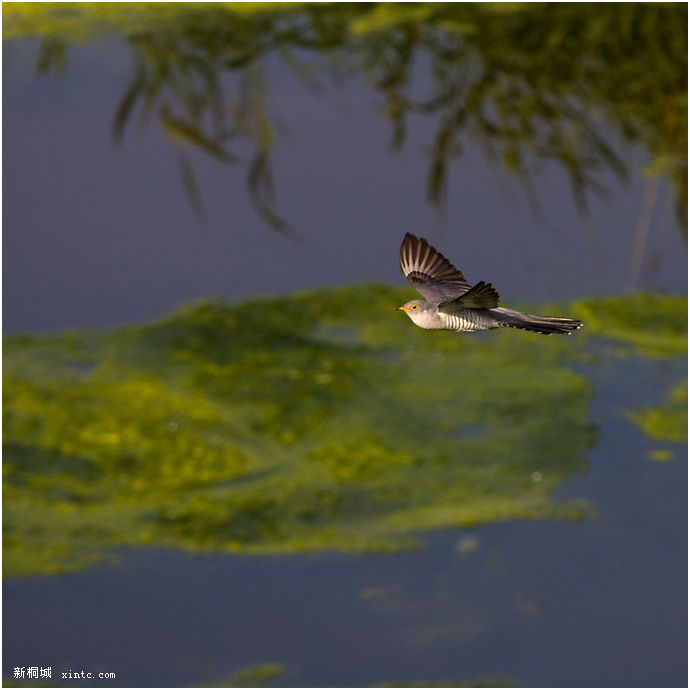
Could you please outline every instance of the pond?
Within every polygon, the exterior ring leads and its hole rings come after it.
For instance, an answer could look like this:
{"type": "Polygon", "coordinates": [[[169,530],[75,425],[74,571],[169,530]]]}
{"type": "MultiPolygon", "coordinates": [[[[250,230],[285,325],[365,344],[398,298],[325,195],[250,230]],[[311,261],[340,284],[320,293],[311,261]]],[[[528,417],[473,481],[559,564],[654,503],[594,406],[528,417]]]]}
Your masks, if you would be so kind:
{"type": "Polygon", "coordinates": [[[30,684],[29,668],[51,668],[50,683],[97,686],[684,686],[687,682],[687,267],[686,253],[687,45],[685,6],[590,6],[396,5],[62,5],[5,5],[4,524],[4,680],[30,684]],[[421,331],[393,308],[415,295],[399,272],[397,251],[405,231],[426,236],[472,280],[492,281],[508,305],[583,319],[585,327],[571,337],[548,337],[508,329],[478,334],[421,331]]]}

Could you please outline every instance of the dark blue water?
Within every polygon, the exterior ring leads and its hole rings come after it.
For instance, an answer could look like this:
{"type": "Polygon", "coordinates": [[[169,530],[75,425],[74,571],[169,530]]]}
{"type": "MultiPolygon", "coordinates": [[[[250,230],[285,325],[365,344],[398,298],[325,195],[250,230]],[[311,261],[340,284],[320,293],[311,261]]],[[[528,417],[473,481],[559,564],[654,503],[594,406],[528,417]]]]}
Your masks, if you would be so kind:
{"type": "Polygon", "coordinates": [[[5,669],[19,665],[117,672],[117,685],[193,685],[224,682],[236,669],[271,661],[285,665],[279,684],[301,686],[370,686],[376,683],[449,680],[470,683],[487,678],[522,686],[562,686],[662,687],[683,686],[687,668],[687,557],[686,500],[687,470],[682,445],[654,442],[644,437],[622,414],[629,404],[628,372],[635,370],[649,392],[638,401],[642,406],[658,403],[651,383],[675,381],[683,366],[667,367],[634,359],[596,370],[599,385],[593,412],[602,436],[590,455],[588,471],[562,485],[560,497],[587,497],[598,510],[597,518],[577,523],[554,521],[503,524],[433,535],[427,550],[388,556],[317,555],[280,557],[253,557],[140,550],[119,552],[119,561],[74,574],[13,581],[5,585],[5,669]],[[671,448],[681,456],[676,462],[653,463],[646,457],[649,449],[671,448]],[[459,549],[457,544],[470,536],[471,549],[459,549]]]}
{"type": "MultiPolygon", "coordinates": [[[[388,556],[311,555],[268,558],[146,550],[118,552],[118,560],[75,574],[14,580],[4,584],[4,677],[16,666],[49,666],[56,670],[116,672],[114,685],[165,686],[223,683],[240,668],[272,661],[285,665],[275,684],[317,686],[448,680],[469,683],[490,679],[523,686],[685,686],[687,681],[687,470],[683,446],[652,441],[628,420],[626,409],[662,404],[670,387],[684,375],[685,364],[631,358],[593,363],[586,372],[596,384],[592,416],[601,433],[585,473],[563,484],[561,498],[584,497],[598,509],[597,517],[583,522],[517,522],[433,535],[427,550],[388,556]],[[651,463],[647,452],[661,448],[675,451],[674,462],[651,463]]],[[[278,207],[303,236],[298,242],[268,229],[250,206],[242,172],[193,155],[210,220],[201,226],[182,190],[170,144],[156,127],[133,129],[116,151],[109,136],[113,112],[128,79],[127,52],[118,41],[72,47],[68,69],[62,75],[40,78],[33,72],[37,43],[23,40],[6,49],[4,81],[4,332],[41,331],[145,321],[198,297],[222,296],[230,300],[361,281],[401,282],[396,249],[405,231],[428,236],[472,279],[491,280],[509,302],[563,300],[623,292],[630,281],[633,239],[649,182],[635,172],[648,156],[634,147],[627,154],[634,175],[626,188],[611,179],[609,198],[591,198],[589,216],[579,215],[562,171],[547,165],[536,182],[542,209],[536,214],[517,184],[468,142],[466,153],[453,167],[447,206],[441,214],[426,202],[424,192],[430,126],[418,119],[403,152],[392,154],[387,143],[390,132],[372,93],[358,81],[312,95],[275,65],[270,73],[272,108],[291,129],[274,154],[278,207]]],[[[637,286],[641,288],[683,293],[686,283],[685,245],[677,226],[669,184],[660,184],[637,286]]]]}
{"type": "MultiPolygon", "coordinates": [[[[271,110],[290,130],[278,139],[273,170],[279,210],[303,236],[298,242],[271,231],[253,210],[245,186],[246,168],[228,167],[192,153],[208,215],[208,225],[200,224],[179,180],[175,151],[158,126],[133,127],[117,150],[110,137],[113,114],[129,79],[128,52],[121,44],[71,46],[68,70],[57,76],[38,77],[32,71],[37,49],[36,41],[13,42],[6,51],[4,93],[5,170],[4,245],[4,326],[7,331],[44,331],[79,326],[103,326],[150,319],[198,297],[221,296],[230,300],[361,281],[403,283],[396,258],[405,231],[429,237],[472,280],[491,280],[507,302],[563,300],[624,291],[630,277],[630,259],[648,182],[638,172],[648,157],[641,149],[622,149],[633,177],[626,187],[611,177],[608,198],[592,196],[588,216],[579,214],[563,170],[547,163],[535,182],[541,209],[536,214],[519,183],[465,140],[466,153],[452,166],[447,204],[442,212],[427,203],[425,189],[429,163],[427,151],[436,127],[422,118],[413,119],[407,146],[399,154],[389,151],[390,126],[381,113],[376,95],[354,78],[344,88],[313,95],[277,64],[269,69],[271,110]]],[[[684,239],[676,222],[670,185],[660,182],[637,288],[683,292],[687,283],[684,239]]]]}

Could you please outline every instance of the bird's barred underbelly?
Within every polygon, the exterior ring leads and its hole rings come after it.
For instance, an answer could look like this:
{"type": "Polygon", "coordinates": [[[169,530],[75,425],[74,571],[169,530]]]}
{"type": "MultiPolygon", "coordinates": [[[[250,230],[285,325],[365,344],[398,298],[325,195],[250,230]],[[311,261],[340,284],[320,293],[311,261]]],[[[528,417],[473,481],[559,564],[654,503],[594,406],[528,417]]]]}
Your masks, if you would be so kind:
{"type": "Polygon", "coordinates": [[[444,328],[448,330],[457,331],[475,331],[496,328],[498,324],[495,319],[477,310],[464,309],[458,311],[454,314],[450,314],[438,313],[444,328]]]}

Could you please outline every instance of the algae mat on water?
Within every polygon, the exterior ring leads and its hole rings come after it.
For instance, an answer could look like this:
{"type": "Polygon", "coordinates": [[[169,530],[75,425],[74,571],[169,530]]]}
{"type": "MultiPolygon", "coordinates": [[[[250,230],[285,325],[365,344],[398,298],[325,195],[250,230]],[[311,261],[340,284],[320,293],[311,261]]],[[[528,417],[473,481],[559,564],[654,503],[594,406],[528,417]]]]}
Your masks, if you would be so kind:
{"type": "Polygon", "coordinates": [[[578,515],[578,505],[558,506],[550,495],[563,479],[582,470],[596,431],[588,413],[591,391],[588,379],[564,366],[581,344],[578,338],[550,338],[512,331],[465,335],[418,330],[391,308],[405,300],[410,292],[379,286],[356,286],[230,306],[218,302],[198,303],[155,323],[98,333],[88,331],[49,336],[18,336],[5,338],[4,473],[6,574],[23,575],[76,570],[100,559],[114,546],[156,545],[262,553],[328,549],[359,551],[391,550],[421,544],[423,530],[519,518],[578,515]]]}

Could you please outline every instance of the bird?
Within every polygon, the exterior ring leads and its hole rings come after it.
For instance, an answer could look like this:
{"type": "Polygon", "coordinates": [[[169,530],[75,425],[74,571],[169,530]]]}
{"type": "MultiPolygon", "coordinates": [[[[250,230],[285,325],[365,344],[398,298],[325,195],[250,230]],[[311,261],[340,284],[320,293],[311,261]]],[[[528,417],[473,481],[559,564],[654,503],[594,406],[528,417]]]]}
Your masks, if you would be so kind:
{"type": "Polygon", "coordinates": [[[484,281],[471,285],[460,271],[440,252],[425,239],[407,232],[400,247],[400,266],[405,277],[425,299],[409,301],[396,309],[403,311],[419,328],[466,332],[487,330],[504,327],[520,329],[542,334],[569,334],[583,326],[581,321],[568,318],[529,314],[499,306],[499,295],[493,285],[484,281]]]}

